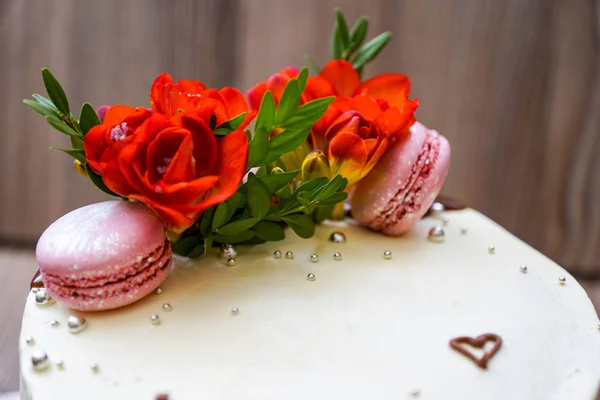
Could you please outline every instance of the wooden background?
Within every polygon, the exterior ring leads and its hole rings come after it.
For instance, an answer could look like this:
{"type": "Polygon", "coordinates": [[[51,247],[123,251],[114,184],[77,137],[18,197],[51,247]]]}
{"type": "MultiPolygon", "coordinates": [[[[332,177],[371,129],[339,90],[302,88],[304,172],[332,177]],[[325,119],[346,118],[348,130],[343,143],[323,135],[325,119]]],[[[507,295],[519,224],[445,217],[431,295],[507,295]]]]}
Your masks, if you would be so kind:
{"type": "MultiPolygon", "coordinates": [[[[340,5],[350,20],[364,14],[370,17],[372,35],[388,29],[395,34],[389,46],[367,70],[367,75],[388,72],[404,72],[412,78],[414,96],[420,100],[418,119],[449,137],[453,152],[452,168],[443,192],[469,203],[581,277],[600,279],[600,93],[599,8],[593,0],[211,0],[0,0],[0,243],[33,245],[43,230],[56,218],[75,208],[104,198],[88,181],[73,172],[69,157],[47,148],[66,144],[64,137],[47,126],[44,120],[21,103],[21,99],[43,90],[39,68],[48,66],[63,84],[74,106],[88,100],[95,106],[120,102],[147,106],[150,83],[162,71],[170,72],[176,78],[199,79],[212,86],[234,85],[244,90],[287,65],[302,66],[308,53],[322,65],[327,61],[334,6],[340,5]]],[[[16,386],[15,376],[0,379],[0,391],[16,386]]]]}

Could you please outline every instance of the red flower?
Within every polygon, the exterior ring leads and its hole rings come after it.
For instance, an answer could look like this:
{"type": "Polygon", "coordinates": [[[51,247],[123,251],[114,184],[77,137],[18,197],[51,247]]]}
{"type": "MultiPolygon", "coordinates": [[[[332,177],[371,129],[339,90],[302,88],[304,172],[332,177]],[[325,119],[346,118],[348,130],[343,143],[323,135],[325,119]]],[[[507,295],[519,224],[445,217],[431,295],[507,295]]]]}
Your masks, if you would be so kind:
{"type": "MultiPolygon", "coordinates": [[[[278,104],[284,89],[289,80],[295,78],[299,75],[299,71],[293,67],[288,67],[273,75],[264,82],[258,84],[251,88],[246,94],[250,105],[253,110],[258,110],[263,97],[267,90],[272,92],[276,105],[278,104]]],[[[336,94],[335,90],[329,82],[319,77],[308,77],[306,85],[300,100],[301,105],[315,99],[331,96],[336,94]]]]}
{"type": "Polygon", "coordinates": [[[238,129],[245,129],[257,112],[249,111],[243,96],[239,90],[229,87],[225,87],[219,90],[215,89],[207,89],[205,85],[199,81],[181,80],[175,84],[169,74],[163,73],[152,84],[150,96],[152,109],[170,118],[180,112],[194,112],[210,126],[211,118],[215,117],[215,128],[246,111],[247,115],[238,129]]]}
{"type": "MultiPolygon", "coordinates": [[[[236,192],[245,172],[248,153],[248,144],[245,132],[240,129],[221,137],[216,137],[205,121],[194,112],[178,113],[170,119],[159,113],[149,113],[143,121],[135,126],[131,122],[131,114],[119,122],[116,112],[125,106],[116,106],[109,110],[102,125],[95,127],[86,135],[84,143],[87,156],[101,154],[99,163],[90,162],[91,168],[101,175],[106,186],[120,195],[147,204],[163,221],[168,231],[179,234],[192,225],[207,208],[224,201],[236,192]],[[123,135],[106,138],[106,131],[111,132],[111,125],[122,127],[125,122],[130,129],[123,135]]],[[[200,108],[199,115],[205,111],[200,108]]]]}
{"type": "Polygon", "coordinates": [[[395,135],[407,132],[416,120],[413,115],[418,107],[418,100],[409,100],[410,84],[408,77],[402,74],[394,73],[378,75],[361,83],[359,75],[349,62],[342,60],[332,60],[322,69],[320,76],[329,82],[335,89],[339,96],[354,99],[346,106],[352,110],[354,106],[371,119],[376,120],[383,130],[390,135],[395,135]]]}
{"type": "Polygon", "coordinates": [[[88,164],[97,173],[103,175],[107,163],[114,159],[125,146],[133,141],[132,135],[139,126],[148,118],[152,115],[152,111],[144,108],[135,108],[123,105],[118,105],[102,109],[103,122],[90,130],[85,137],[85,152],[88,164]]]}

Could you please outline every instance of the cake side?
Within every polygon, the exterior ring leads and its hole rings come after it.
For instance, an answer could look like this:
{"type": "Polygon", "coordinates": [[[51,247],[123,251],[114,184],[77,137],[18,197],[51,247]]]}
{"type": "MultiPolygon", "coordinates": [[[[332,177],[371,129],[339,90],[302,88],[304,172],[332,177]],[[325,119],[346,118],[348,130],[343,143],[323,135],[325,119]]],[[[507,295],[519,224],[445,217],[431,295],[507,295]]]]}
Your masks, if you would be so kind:
{"type": "Polygon", "coordinates": [[[600,334],[597,314],[584,290],[565,270],[472,209],[443,214],[448,221],[442,243],[427,240],[429,229],[440,221],[427,217],[401,238],[382,237],[349,221],[323,224],[312,239],[300,239],[289,231],[287,240],[241,249],[235,267],[227,267],[215,255],[194,261],[178,259],[161,295],[152,295],[126,308],[100,313],[78,313],[89,321],[86,331],[71,335],[64,326],[71,311],[57,304],[39,309],[30,294],[25,310],[20,344],[23,393],[31,393],[31,399],[79,399],[84,392],[87,399],[121,398],[152,399],[165,392],[175,399],[292,399],[319,398],[438,399],[594,399],[600,380],[600,334]],[[502,345],[484,370],[449,346],[451,338],[473,336],[491,332],[502,338],[502,345]],[[54,365],[40,373],[31,368],[32,351],[45,351],[52,361],[62,360],[62,369],[54,365]],[[344,232],[347,243],[332,243],[328,239],[333,231],[344,232]],[[161,323],[153,325],[148,317],[157,314],[161,323]],[[272,256],[276,249],[284,253],[280,259],[272,256]],[[35,337],[34,345],[25,344],[28,336],[35,337]],[[311,262],[311,254],[318,254],[319,262],[311,262]],[[293,251],[293,260],[285,257],[286,251],[293,251]],[[391,251],[390,260],[383,257],[385,251],[391,251]],[[340,261],[333,258],[336,251],[342,255],[340,261]],[[52,320],[60,321],[56,328],[49,324],[52,320]]]}

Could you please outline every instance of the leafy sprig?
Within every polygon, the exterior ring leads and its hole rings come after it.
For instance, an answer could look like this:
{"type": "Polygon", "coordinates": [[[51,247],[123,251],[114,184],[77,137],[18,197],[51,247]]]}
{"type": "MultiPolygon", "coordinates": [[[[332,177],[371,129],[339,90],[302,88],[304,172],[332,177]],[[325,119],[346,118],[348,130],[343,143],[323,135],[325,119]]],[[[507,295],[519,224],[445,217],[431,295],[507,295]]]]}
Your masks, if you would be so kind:
{"type": "Polygon", "coordinates": [[[205,212],[199,224],[187,231],[181,239],[173,245],[174,252],[189,257],[196,257],[204,254],[214,244],[255,244],[285,239],[284,226],[289,226],[299,237],[308,238],[314,234],[315,226],[333,205],[345,200],[347,180],[340,175],[331,178],[321,177],[297,184],[300,170],[286,171],[286,167],[280,159],[283,155],[294,150],[307,140],[311,127],[325,112],[334,97],[316,100],[300,105],[309,70],[303,68],[297,78],[288,81],[277,106],[270,90],[265,93],[256,118],[253,136],[248,133],[250,139],[249,148],[248,169],[259,168],[254,172],[249,172],[246,181],[231,198],[205,212]]]}
{"type": "Polygon", "coordinates": [[[315,100],[300,105],[300,99],[305,87],[308,76],[308,68],[303,68],[296,79],[291,79],[286,85],[277,107],[272,93],[267,91],[262,100],[255,124],[255,135],[250,139],[249,150],[248,169],[267,165],[275,162],[283,155],[294,150],[307,140],[312,126],[324,113],[335,97],[328,97],[315,100]],[[271,138],[272,133],[277,134],[271,138]]]}
{"type": "Polygon", "coordinates": [[[391,32],[387,31],[379,35],[362,45],[366,36],[368,29],[368,19],[364,17],[359,18],[355,23],[350,31],[348,31],[348,26],[345,18],[340,10],[336,7],[335,11],[336,19],[330,42],[331,48],[331,55],[333,59],[340,59],[350,61],[357,72],[361,75],[366,64],[372,61],[381,51],[387,44],[391,38],[391,32]]]}

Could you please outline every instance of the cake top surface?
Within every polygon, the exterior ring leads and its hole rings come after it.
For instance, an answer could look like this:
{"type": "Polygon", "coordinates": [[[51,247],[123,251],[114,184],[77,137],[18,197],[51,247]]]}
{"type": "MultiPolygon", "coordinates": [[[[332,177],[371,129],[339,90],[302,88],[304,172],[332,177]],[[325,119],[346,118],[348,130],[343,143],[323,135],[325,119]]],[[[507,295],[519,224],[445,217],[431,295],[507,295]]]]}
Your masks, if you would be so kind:
{"type": "Polygon", "coordinates": [[[566,271],[477,212],[469,209],[444,214],[449,220],[442,243],[427,240],[429,229],[440,222],[429,217],[422,220],[405,237],[389,238],[355,225],[352,221],[322,224],[312,239],[301,239],[290,232],[286,240],[240,249],[235,267],[228,267],[213,254],[195,261],[175,259],[175,266],[160,295],[155,294],[122,309],[100,313],[77,313],[57,304],[44,308],[37,307],[30,294],[24,316],[20,346],[24,395],[36,400],[55,399],[155,398],[166,393],[173,399],[371,399],[594,399],[600,379],[600,333],[597,314],[582,287],[566,271]],[[503,342],[484,370],[449,345],[452,339],[465,336],[477,337],[483,334],[496,334],[503,342]],[[52,361],[62,360],[62,368],[54,366],[41,373],[32,370],[30,356],[35,351],[45,351],[52,361]],[[77,334],[70,334],[65,327],[68,316],[75,314],[87,318],[88,328],[77,334]],[[333,243],[327,239],[335,231],[344,233],[347,243],[333,243]],[[150,316],[157,314],[160,324],[151,324],[150,316]],[[27,336],[35,337],[34,345],[25,344],[27,336]],[[319,262],[311,262],[311,254],[318,254],[319,262]],[[280,259],[272,255],[277,249],[283,253],[280,259]],[[49,321],[59,321],[59,327],[51,327],[49,321]],[[293,251],[293,259],[286,258],[286,251],[293,251]]]}

